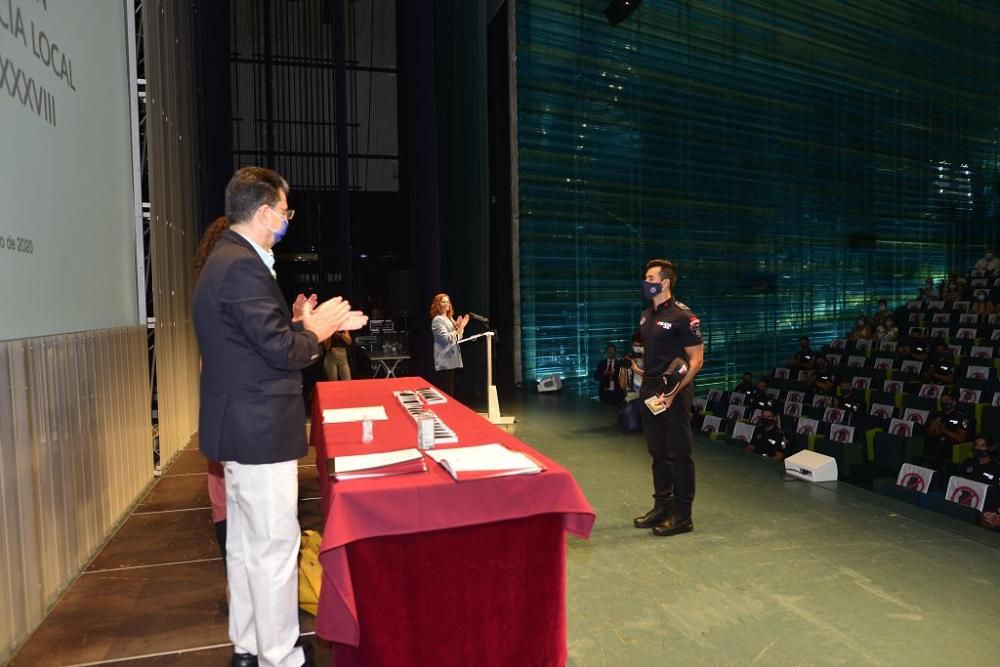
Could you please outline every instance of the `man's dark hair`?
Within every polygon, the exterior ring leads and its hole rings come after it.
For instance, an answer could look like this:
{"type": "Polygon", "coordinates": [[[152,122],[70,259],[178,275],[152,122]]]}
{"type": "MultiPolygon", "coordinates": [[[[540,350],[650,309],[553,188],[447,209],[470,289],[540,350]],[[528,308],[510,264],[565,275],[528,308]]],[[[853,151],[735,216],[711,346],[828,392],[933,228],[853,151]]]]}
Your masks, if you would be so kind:
{"type": "Polygon", "coordinates": [[[675,265],[670,261],[662,259],[653,259],[646,263],[645,271],[649,271],[650,269],[655,267],[659,268],[661,280],[669,280],[671,292],[676,288],[677,280],[677,274],[675,265]]]}
{"type": "Polygon", "coordinates": [[[286,180],[277,173],[269,169],[258,167],[244,167],[235,173],[227,185],[225,192],[225,216],[233,224],[248,221],[261,205],[275,206],[279,201],[281,191],[287,196],[290,189],[286,180]]]}
{"type": "Polygon", "coordinates": [[[744,372],[742,375],[744,376],[742,377],[751,376],[752,379],[752,373],[748,371],[749,372],[744,372]]]}
{"type": "Polygon", "coordinates": [[[614,343],[610,343],[606,346],[606,350],[609,349],[615,349],[617,352],[617,347],[614,343]]]}
{"type": "Polygon", "coordinates": [[[803,341],[808,341],[810,340],[809,336],[801,336],[799,339],[800,344],[803,341]]]}

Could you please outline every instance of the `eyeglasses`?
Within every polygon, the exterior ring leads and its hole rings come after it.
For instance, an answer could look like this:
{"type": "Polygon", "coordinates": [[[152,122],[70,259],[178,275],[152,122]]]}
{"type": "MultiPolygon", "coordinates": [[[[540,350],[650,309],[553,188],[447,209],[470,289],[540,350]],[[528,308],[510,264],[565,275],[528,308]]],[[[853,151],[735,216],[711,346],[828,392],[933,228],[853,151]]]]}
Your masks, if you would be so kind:
{"type": "Polygon", "coordinates": [[[295,214],[295,209],[288,209],[283,212],[276,207],[270,207],[277,212],[281,216],[286,220],[290,222],[294,218],[295,214]]]}

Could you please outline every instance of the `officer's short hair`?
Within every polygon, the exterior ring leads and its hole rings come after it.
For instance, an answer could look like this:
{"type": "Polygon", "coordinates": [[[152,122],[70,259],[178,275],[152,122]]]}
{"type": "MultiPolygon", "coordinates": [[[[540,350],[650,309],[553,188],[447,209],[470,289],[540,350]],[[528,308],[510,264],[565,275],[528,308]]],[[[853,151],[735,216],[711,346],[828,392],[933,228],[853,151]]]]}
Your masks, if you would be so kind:
{"type": "Polygon", "coordinates": [[[675,289],[677,282],[677,274],[675,265],[670,261],[663,259],[651,259],[646,266],[644,270],[648,272],[651,268],[656,267],[660,269],[661,280],[665,279],[670,281],[670,286],[671,290],[675,289]]]}

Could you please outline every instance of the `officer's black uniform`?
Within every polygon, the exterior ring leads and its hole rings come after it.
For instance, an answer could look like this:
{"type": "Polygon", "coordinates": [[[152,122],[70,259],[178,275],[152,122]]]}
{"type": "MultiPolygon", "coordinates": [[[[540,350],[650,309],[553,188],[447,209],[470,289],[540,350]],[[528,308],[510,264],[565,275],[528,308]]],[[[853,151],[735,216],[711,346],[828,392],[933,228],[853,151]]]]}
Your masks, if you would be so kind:
{"type": "Polygon", "coordinates": [[[960,463],[960,474],[963,478],[993,486],[1000,486],[1000,463],[993,459],[986,463],[982,463],[975,457],[971,457],[960,463]]]}
{"type": "Polygon", "coordinates": [[[952,452],[955,442],[952,438],[948,437],[947,433],[957,434],[964,431],[968,433],[971,423],[970,418],[956,408],[944,413],[937,413],[929,422],[940,418],[944,432],[935,437],[928,438],[925,443],[925,455],[932,467],[939,469],[952,460],[952,452]]]}
{"type": "Polygon", "coordinates": [[[753,448],[753,453],[769,458],[774,458],[779,452],[783,455],[785,455],[790,445],[788,438],[780,429],[775,427],[769,430],[757,429],[750,444],[753,448]]]}
{"type": "Polygon", "coordinates": [[[986,484],[988,488],[983,510],[987,512],[996,512],[1000,503],[1000,462],[991,456],[989,463],[982,463],[977,457],[971,457],[962,462],[959,468],[961,477],[986,484]]]}
{"type": "MultiPolygon", "coordinates": [[[[641,409],[642,422],[652,463],[655,506],[654,512],[675,514],[674,519],[689,520],[695,492],[695,472],[692,457],[691,407],[693,395],[693,385],[689,384],[674,397],[670,408],[654,416],[644,405],[641,409]]],[[[684,348],[703,344],[699,319],[688,307],[672,298],[656,307],[647,308],[643,313],[639,324],[644,347],[644,377],[639,396],[644,400],[663,392],[662,375],[674,359],[686,357],[684,348]]]]}

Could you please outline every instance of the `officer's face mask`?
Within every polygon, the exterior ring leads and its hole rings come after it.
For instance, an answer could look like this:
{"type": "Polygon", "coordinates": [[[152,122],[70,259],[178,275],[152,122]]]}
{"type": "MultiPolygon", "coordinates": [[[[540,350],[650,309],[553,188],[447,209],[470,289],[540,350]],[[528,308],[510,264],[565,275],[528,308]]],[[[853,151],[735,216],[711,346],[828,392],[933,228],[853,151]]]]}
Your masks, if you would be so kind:
{"type": "Polygon", "coordinates": [[[663,292],[663,281],[655,282],[651,282],[644,280],[641,282],[643,294],[643,298],[651,299],[663,292]]]}
{"type": "Polygon", "coordinates": [[[976,457],[980,459],[987,458],[991,456],[993,450],[987,449],[973,449],[972,454],[976,457]]]}
{"type": "Polygon", "coordinates": [[[642,355],[644,350],[643,346],[636,345],[631,349],[633,349],[633,353],[637,355],[642,355]]]}

